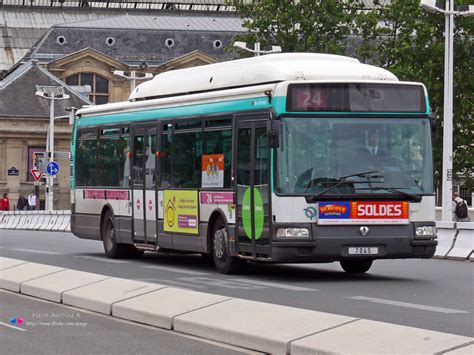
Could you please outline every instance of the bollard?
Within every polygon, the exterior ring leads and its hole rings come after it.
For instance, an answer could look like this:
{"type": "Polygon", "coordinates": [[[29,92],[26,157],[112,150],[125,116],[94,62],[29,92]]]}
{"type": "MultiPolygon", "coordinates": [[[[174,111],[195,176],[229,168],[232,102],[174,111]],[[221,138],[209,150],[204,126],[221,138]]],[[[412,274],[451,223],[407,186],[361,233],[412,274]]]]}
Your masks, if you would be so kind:
{"type": "Polygon", "coordinates": [[[454,242],[454,245],[447,255],[449,259],[464,259],[472,260],[473,256],[474,242],[474,222],[457,222],[457,228],[458,232],[454,242]]]}
{"type": "Polygon", "coordinates": [[[438,245],[435,252],[435,258],[445,258],[448,253],[452,248],[454,244],[454,239],[457,233],[456,226],[456,222],[450,222],[438,221],[437,223],[436,221],[438,245]]]}

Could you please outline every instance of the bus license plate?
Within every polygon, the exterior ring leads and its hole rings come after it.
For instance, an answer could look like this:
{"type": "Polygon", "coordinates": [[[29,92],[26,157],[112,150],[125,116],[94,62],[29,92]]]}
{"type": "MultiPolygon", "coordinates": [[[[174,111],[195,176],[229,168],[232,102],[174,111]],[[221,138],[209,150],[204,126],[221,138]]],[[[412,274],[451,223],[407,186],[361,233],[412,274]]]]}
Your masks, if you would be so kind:
{"type": "Polygon", "coordinates": [[[374,255],[378,254],[378,247],[349,247],[348,250],[348,254],[353,255],[374,255]]]}

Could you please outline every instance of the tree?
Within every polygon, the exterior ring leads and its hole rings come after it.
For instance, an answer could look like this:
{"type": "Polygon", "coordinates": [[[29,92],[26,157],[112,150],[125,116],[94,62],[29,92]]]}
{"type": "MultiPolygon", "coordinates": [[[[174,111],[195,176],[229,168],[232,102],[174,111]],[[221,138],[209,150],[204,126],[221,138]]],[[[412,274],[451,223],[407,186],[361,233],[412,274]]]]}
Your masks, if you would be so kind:
{"type": "MultiPolygon", "coordinates": [[[[361,60],[386,68],[398,76],[400,80],[421,81],[427,86],[432,111],[436,114],[438,138],[434,149],[435,183],[441,189],[442,157],[442,126],[444,91],[444,15],[427,13],[420,8],[418,0],[394,0],[382,6],[377,0],[378,5],[374,9],[360,12],[357,17],[355,32],[361,41],[356,51],[361,60]]],[[[474,123],[473,119],[474,105],[474,80],[472,76],[474,51],[474,22],[472,18],[456,18],[454,46],[454,142],[453,177],[465,176],[467,186],[474,186],[474,123]]],[[[456,5],[466,4],[470,1],[458,1],[456,5]]]]}
{"type": "MultiPolygon", "coordinates": [[[[386,68],[398,76],[400,80],[421,81],[427,86],[432,111],[436,114],[438,138],[434,149],[435,181],[440,190],[442,163],[442,128],[444,85],[444,15],[427,13],[421,9],[419,0],[399,0],[385,1],[373,0],[370,8],[366,8],[367,1],[326,0],[322,1],[308,0],[229,0],[243,20],[249,32],[236,38],[251,43],[260,42],[262,46],[279,44],[284,52],[315,52],[339,54],[347,53],[349,48],[355,48],[356,55],[361,61],[386,68]]],[[[456,19],[454,50],[454,158],[453,166],[454,176],[461,175],[467,178],[466,185],[474,187],[474,99],[473,59],[474,55],[474,17],[456,19]]],[[[468,5],[473,0],[456,0],[456,5],[468,5]]]]}
{"type": "Polygon", "coordinates": [[[353,25],[352,19],[357,8],[358,1],[316,0],[258,0],[254,1],[236,0],[229,0],[228,3],[233,6],[244,21],[244,26],[250,31],[235,38],[250,43],[260,42],[262,47],[270,45],[279,45],[284,52],[315,52],[339,54],[344,53],[345,43],[353,25]]]}

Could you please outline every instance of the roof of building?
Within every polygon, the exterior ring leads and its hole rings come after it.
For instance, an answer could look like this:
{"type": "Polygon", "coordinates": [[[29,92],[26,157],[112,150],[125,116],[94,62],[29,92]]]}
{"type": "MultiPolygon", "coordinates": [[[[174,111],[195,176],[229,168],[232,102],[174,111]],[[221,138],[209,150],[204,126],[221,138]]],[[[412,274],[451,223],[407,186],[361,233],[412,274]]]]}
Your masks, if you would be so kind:
{"type": "Polygon", "coordinates": [[[0,117],[31,118],[49,118],[50,114],[50,101],[36,95],[36,85],[62,86],[66,93],[70,95],[70,99],[55,101],[55,117],[66,116],[69,114],[65,109],[69,107],[80,107],[84,105],[94,105],[88,100],[81,96],[70,87],[33,61],[30,61],[22,65],[4,80],[0,82],[0,117]]]}
{"type": "MultiPolygon", "coordinates": [[[[27,6],[23,4],[24,0],[0,0],[0,71],[6,71],[23,58],[39,39],[53,26],[72,23],[74,27],[81,26],[81,22],[86,25],[90,22],[99,28],[101,20],[135,14],[148,15],[163,15],[167,16],[189,14],[220,16],[221,11],[225,17],[228,13],[228,7],[223,5],[221,0],[178,0],[179,6],[169,7],[170,1],[139,0],[131,1],[122,0],[95,2],[88,2],[89,7],[81,7],[82,0],[67,0],[63,2],[47,0],[41,0],[29,1],[27,6]]],[[[130,21],[125,21],[130,25],[130,21]]]]}
{"type": "Polygon", "coordinates": [[[356,59],[337,55],[306,53],[280,53],[242,59],[196,67],[169,71],[156,75],[153,80],[140,84],[130,95],[130,100],[199,92],[261,84],[298,79],[311,80],[385,80],[394,81],[398,80],[395,75],[384,69],[370,65],[362,64],[356,59]]]}
{"type": "MultiPolygon", "coordinates": [[[[176,10],[199,11],[233,11],[232,6],[226,5],[226,0],[112,0],[102,1],[80,0],[63,0],[59,1],[43,0],[36,0],[25,5],[24,0],[2,0],[4,5],[9,6],[47,7],[63,9],[81,9],[88,12],[90,9],[99,10],[107,9],[142,10],[167,10],[171,11],[176,10]]],[[[243,0],[247,2],[252,0],[243,0]]]]}
{"type": "Polygon", "coordinates": [[[234,16],[182,16],[121,16],[114,18],[90,21],[84,21],[54,26],[48,30],[25,57],[38,59],[42,63],[47,63],[85,48],[92,48],[104,54],[129,65],[138,65],[144,62],[149,66],[158,66],[171,60],[191,52],[197,50],[219,60],[226,60],[234,58],[236,54],[225,51],[225,47],[232,44],[237,33],[246,31],[241,24],[241,20],[234,16]]]}
{"type": "Polygon", "coordinates": [[[242,26],[242,21],[239,17],[233,16],[206,16],[184,15],[163,15],[157,16],[131,15],[127,15],[87,21],[82,21],[57,25],[56,27],[81,28],[114,29],[136,30],[145,29],[149,30],[196,31],[231,32],[241,32],[246,30],[242,26]]]}

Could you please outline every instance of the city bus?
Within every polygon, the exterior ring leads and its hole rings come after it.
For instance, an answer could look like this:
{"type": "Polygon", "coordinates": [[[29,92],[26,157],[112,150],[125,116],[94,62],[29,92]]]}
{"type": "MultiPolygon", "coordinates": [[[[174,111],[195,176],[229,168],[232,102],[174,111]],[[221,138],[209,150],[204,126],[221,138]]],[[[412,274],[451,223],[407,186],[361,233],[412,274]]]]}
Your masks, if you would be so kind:
{"type": "Polygon", "coordinates": [[[145,251],[159,252],[198,253],[212,260],[219,273],[237,273],[246,261],[276,263],[316,263],[339,262],[345,272],[360,273],[368,271],[375,259],[432,258],[437,244],[432,156],[432,122],[426,88],[420,83],[399,81],[396,76],[384,69],[364,64],[353,58],[326,54],[284,53],[243,59],[162,73],[133,89],[128,101],[81,108],[77,113],[73,123],[71,179],[71,230],[77,237],[102,241],[108,258],[138,257],[145,251]]]}

